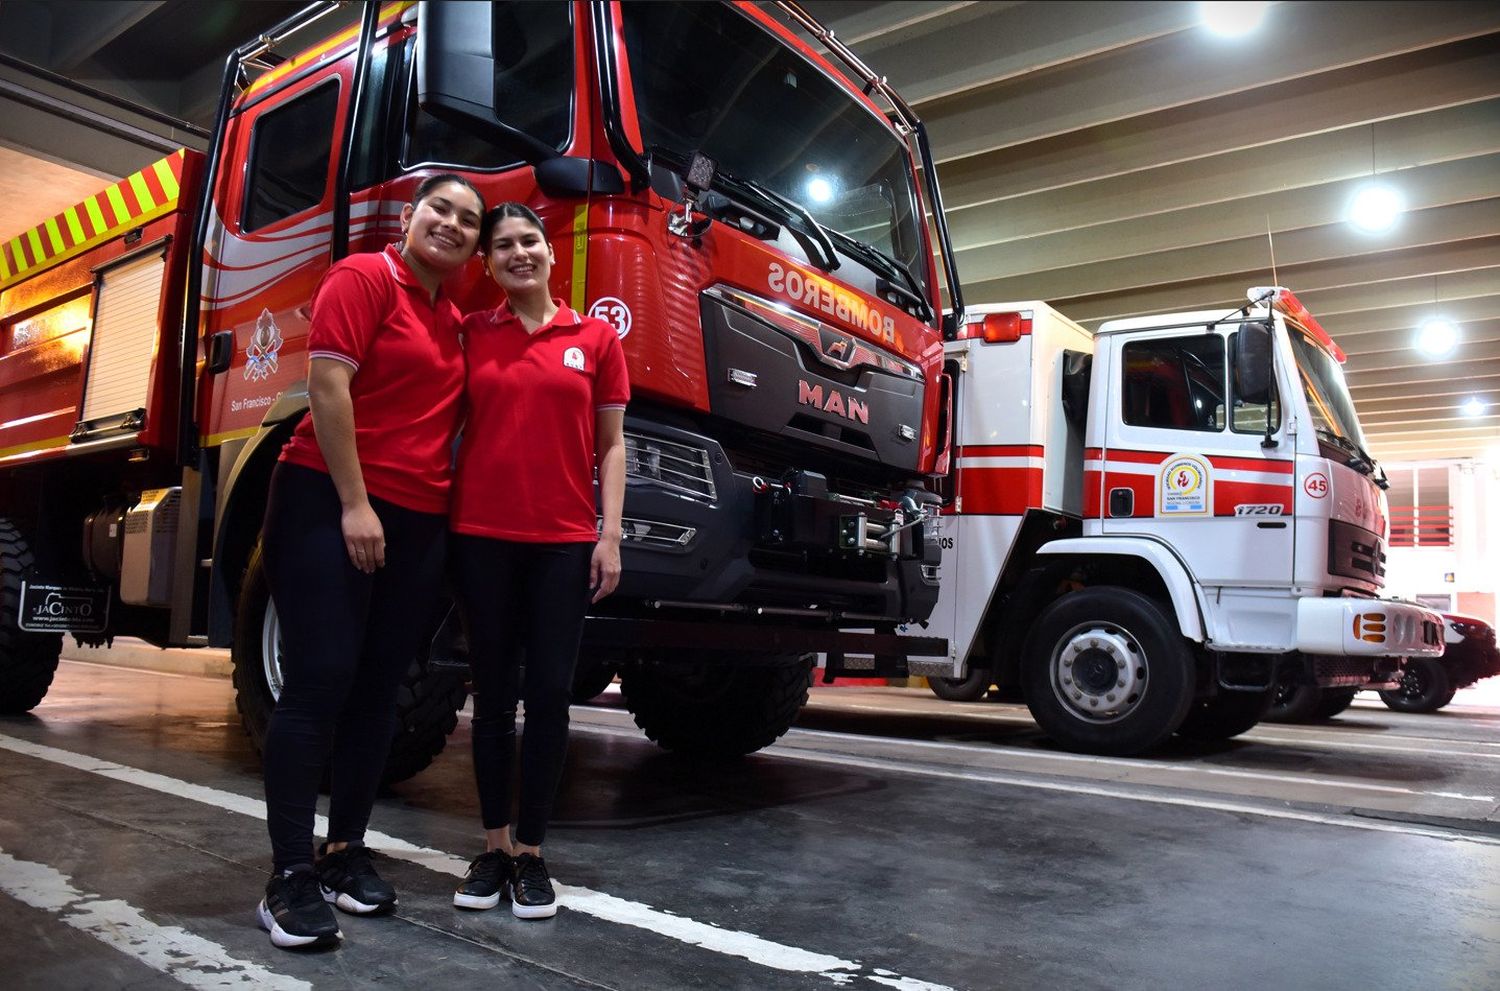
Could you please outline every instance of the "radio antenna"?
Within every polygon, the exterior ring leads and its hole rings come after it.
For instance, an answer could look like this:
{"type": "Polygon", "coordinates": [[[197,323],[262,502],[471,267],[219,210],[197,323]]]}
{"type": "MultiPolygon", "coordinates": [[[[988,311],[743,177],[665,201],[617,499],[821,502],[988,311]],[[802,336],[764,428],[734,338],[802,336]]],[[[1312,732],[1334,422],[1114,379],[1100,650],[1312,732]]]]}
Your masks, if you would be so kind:
{"type": "Polygon", "coordinates": [[[1268,244],[1272,273],[1272,286],[1279,286],[1280,284],[1276,271],[1276,265],[1274,253],[1274,241],[1272,233],[1271,217],[1269,213],[1266,214],[1268,244]]]}

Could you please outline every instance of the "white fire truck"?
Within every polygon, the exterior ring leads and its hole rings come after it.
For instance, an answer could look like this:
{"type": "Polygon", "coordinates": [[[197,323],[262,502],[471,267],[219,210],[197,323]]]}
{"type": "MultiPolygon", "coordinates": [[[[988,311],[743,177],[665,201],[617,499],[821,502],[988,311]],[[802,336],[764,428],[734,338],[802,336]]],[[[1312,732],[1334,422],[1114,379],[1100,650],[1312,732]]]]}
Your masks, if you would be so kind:
{"type": "Polygon", "coordinates": [[[946,343],[946,370],[953,382],[954,463],[943,523],[940,599],[926,632],[951,641],[948,662],[909,662],[944,697],[977,697],[992,685],[1021,693],[1042,730],[1067,749],[1102,754],[1133,754],[1152,748],[1175,732],[1194,738],[1227,738],[1249,729],[1265,714],[1278,681],[1333,690],[1395,684],[1404,657],[1442,654],[1441,618],[1416,604],[1382,599],[1386,518],[1383,475],[1367,452],[1341,369],[1343,353],[1292,293],[1275,288],[1250,290],[1248,306],[1232,311],[1185,313],[1108,322],[1094,335],[1040,301],[968,309],[957,340],[946,343]]]}

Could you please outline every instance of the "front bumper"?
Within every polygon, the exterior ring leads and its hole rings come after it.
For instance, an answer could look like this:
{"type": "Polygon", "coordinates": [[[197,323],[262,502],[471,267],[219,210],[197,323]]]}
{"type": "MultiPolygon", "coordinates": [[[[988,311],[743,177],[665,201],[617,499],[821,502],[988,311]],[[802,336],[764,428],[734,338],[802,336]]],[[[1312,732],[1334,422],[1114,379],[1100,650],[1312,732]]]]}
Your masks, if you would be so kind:
{"type": "Polygon", "coordinates": [[[927,620],[937,601],[940,553],[933,527],[919,523],[901,532],[894,554],[847,548],[849,517],[862,515],[878,526],[888,511],[857,508],[826,488],[821,476],[803,472],[785,479],[770,479],[737,470],[722,447],[710,437],[635,417],[626,417],[627,435],[706,451],[703,473],[708,482],[691,492],[628,471],[623,517],[622,575],[618,593],[606,602],[618,608],[641,603],[659,608],[694,607],[840,621],[852,626],[927,620]]]}
{"type": "Polygon", "coordinates": [[[1439,614],[1416,604],[1402,601],[1352,598],[1303,598],[1298,600],[1297,627],[1297,649],[1305,654],[1320,655],[1382,657],[1435,657],[1443,654],[1443,624],[1439,614]]]}

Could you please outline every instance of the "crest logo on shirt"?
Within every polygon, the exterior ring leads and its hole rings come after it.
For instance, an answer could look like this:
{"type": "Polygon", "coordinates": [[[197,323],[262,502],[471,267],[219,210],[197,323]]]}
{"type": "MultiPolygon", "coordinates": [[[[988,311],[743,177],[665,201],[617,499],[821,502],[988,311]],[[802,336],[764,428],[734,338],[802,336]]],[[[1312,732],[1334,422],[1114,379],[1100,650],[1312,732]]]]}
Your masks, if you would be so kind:
{"type": "Polygon", "coordinates": [[[563,364],[567,367],[582,371],[585,367],[585,361],[584,354],[581,348],[575,347],[570,347],[564,352],[563,359],[563,364]]]}

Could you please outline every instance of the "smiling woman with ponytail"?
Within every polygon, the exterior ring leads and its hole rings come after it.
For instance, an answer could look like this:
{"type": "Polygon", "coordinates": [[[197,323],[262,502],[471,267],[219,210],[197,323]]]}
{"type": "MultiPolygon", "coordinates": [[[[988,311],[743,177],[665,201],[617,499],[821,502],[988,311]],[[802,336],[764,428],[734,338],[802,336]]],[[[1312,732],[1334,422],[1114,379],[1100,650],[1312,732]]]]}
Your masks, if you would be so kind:
{"type": "Polygon", "coordinates": [[[425,180],[401,213],[403,240],[382,252],[352,255],[331,267],[314,294],[308,341],[310,414],[299,424],[273,475],[263,531],[263,556],[282,635],[283,689],[271,717],[264,746],[267,813],[274,867],[256,915],[276,947],[334,946],[342,937],[329,903],[350,914],[378,914],[396,906],[396,892],[377,874],[362,842],[396,723],[396,695],[402,676],[429,636],[442,576],[449,499],[451,448],[459,423],[464,377],[459,311],[441,290],[442,281],[474,257],[484,204],[469,181],[444,173],[425,180]],[[314,850],[313,825],[320,782],[331,760],[328,842],[314,850]]]}

